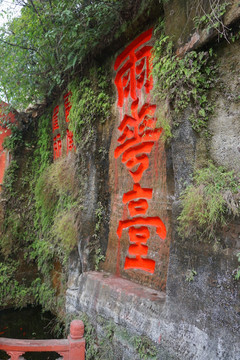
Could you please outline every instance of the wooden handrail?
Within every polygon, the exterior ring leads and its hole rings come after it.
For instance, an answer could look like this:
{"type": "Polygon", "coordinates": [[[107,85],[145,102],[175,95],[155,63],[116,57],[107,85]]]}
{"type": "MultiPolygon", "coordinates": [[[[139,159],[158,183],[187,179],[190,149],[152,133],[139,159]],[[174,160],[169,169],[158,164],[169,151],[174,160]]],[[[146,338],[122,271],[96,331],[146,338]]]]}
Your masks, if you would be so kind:
{"type": "Polygon", "coordinates": [[[80,320],[73,320],[70,325],[70,334],[67,339],[60,339],[38,340],[24,340],[5,338],[0,338],[0,350],[4,350],[10,357],[11,360],[23,360],[22,355],[27,352],[55,352],[62,356],[63,360],[85,360],[85,339],[83,338],[84,332],[84,323],[80,320]]]}

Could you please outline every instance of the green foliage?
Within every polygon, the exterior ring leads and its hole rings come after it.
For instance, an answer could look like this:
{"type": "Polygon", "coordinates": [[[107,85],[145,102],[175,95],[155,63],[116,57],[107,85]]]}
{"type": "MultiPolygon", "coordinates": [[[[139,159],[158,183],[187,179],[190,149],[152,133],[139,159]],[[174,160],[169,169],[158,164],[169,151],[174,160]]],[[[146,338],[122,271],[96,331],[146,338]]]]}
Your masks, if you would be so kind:
{"type": "Polygon", "coordinates": [[[76,81],[70,84],[70,89],[72,93],[71,100],[72,105],[69,116],[70,120],[70,128],[73,132],[75,141],[78,144],[82,142],[85,143],[89,140],[93,131],[92,126],[95,121],[98,121],[103,124],[110,116],[111,100],[109,93],[110,81],[110,76],[105,75],[103,69],[100,68],[96,70],[92,68],[89,78],[84,78],[80,83],[76,81]]]}
{"type": "Polygon", "coordinates": [[[78,236],[78,218],[80,206],[79,186],[76,180],[75,155],[71,154],[73,156],[63,157],[46,168],[39,177],[35,189],[36,210],[35,225],[38,229],[39,236],[33,244],[34,250],[34,255],[37,259],[39,268],[45,274],[47,274],[47,269],[51,265],[53,257],[58,258],[63,266],[66,266],[69,254],[77,244],[78,236]]]}
{"type": "Polygon", "coordinates": [[[197,236],[199,240],[204,240],[215,239],[217,231],[221,229],[232,217],[239,216],[240,212],[239,209],[240,187],[239,179],[234,175],[233,171],[227,171],[222,167],[217,167],[210,163],[209,166],[205,168],[197,170],[193,178],[193,184],[188,186],[181,196],[182,204],[182,210],[180,216],[178,217],[179,223],[179,233],[183,238],[187,238],[197,236]]]}
{"type": "Polygon", "coordinates": [[[18,268],[19,263],[15,261],[9,260],[6,262],[0,262],[0,306],[1,307],[11,304],[17,307],[23,307],[31,297],[31,293],[30,289],[23,284],[20,284],[16,279],[18,268]]]}
{"type": "MultiPolygon", "coordinates": [[[[18,109],[22,109],[30,103],[43,100],[57,88],[62,88],[81,62],[86,59],[92,54],[98,53],[111,42],[116,31],[122,23],[133,17],[136,11],[136,0],[127,2],[123,1],[109,0],[92,1],[88,0],[60,0],[42,1],[32,0],[22,2],[21,16],[9,20],[7,24],[1,26],[0,31],[1,54],[0,63],[1,68],[0,81],[0,90],[5,96],[7,100],[18,109]]],[[[12,0],[16,3],[20,0],[12,0]]],[[[137,0],[138,4],[143,1],[137,0]]]]}
{"type": "Polygon", "coordinates": [[[0,251],[2,255],[3,255],[5,259],[15,252],[15,248],[18,247],[19,243],[19,238],[21,235],[21,222],[19,214],[11,210],[5,220],[1,225],[0,232],[1,237],[0,238],[0,251]]]}
{"type": "Polygon", "coordinates": [[[52,110],[50,107],[50,109],[46,111],[44,115],[41,116],[38,120],[37,141],[37,146],[34,155],[34,159],[33,164],[34,162],[35,176],[35,182],[38,178],[38,177],[48,165],[50,165],[52,158],[52,140],[51,121],[50,121],[52,114],[52,110]]]}
{"type": "Polygon", "coordinates": [[[58,214],[54,220],[53,229],[52,228],[53,234],[54,239],[55,237],[55,243],[61,248],[64,255],[64,258],[67,262],[69,253],[76,247],[78,239],[77,215],[77,208],[72,207],[68,210],[64,210],[58,214]]]}
{"type": "Polygon", "coordinates": [[[197,274],[197,272],[193,269],[188,269],[186,273],[186,281],[190,282],[194,280],[194,278],[197,274]]]}
{"type": "Polygon", "coordinates": [[[7,170],[3,186],[3,197],[7,199],[6,208],[0,222],[0,259],[4,259],[4,264],[10,262],[16,265],[15,275],[18,270],[16,259],[20,252],[24,258],[25,264],[36,264],[36,279],[27,284],[8,282],[14,290],[10,291],[7,300],[15,304],[12,294],[17,294],[21,289],[22,302],[29,301],[42,304],[43,308],[56,311],[61,315],[64,308],[64,299],[67,269],[67,261],[70,253],[77,244],[78,236],[78,217],[81,209],[80,204],[81,199],[76,171],[76,157],[73,153],[67,157],[63,157],[52,164],[52,154],[51,121],[52,109],[50,109],[38,121],[36,130],[36,124],[31,123],[29,129],[24,132],[32,137],[25,141],[28,150],[26,157],[18,155],[20,142],[16,142],[14,150],[15,157],[7,170]]]}
{"type": "Polygon", "coordinates": [[[103,217],[104,211],[104,210],[103,206],[101,202],[98,202],[96,210],[95,209],[96,220],[95,233],[97,234],[100,229],[101,222],[103,217]]]}
{"type": "MultiPolygon", "coordinates": [[[[193,129],[199,132],[206,127],[209,116],[213,111],[213,107],[208,96],[208,92],[213,86],[215,82],[216,67],[213,60],[214,58],[212,48],[208,51],[190,51],[182,58],[176,55],[171,41],[168,36],[164,36],[162,23],[156,32],[162,31],[154,46],[153,57],[153,75],[156,81],[154,90],[156,99],[167,101],[170,105],[173,119],[188,106],[192,104],[192,113],[190,117],[193,129]]],[[[169,130],[169,122],[167,122],[167,132],[171,134],[169,130]]]]}
{"type": "Polygon", "coordinates": [[[19,127],[14,124],[12,124],[8,126],[11,130],[11,135],[10,135],[4,139],[3,147],[6,149],[10,150],[12,152],[19,146],[23,144],[23,141],[22,132],[19,128],[19,127]]]}
{"type": "Polygon", "coordinates": [[[157,128],[161,128],[163,129],[163,133],[161,136],[161,137],[164,142],[167,141],[173,137],[172,130],[171,118],[167,110],[167,108],[164,104],[162,102],[158,110],[157,111],[157,121],[156,126],[157,128]]]}
{"type": "Polygon", "coordinates": [[[225,37],[227,40],[227,30],[228,30],[225,26],[223,22],[223,17],[227,10],[227,7],[232,3],[228,1],[222,2],[222,0],[212,0],[208,3],[210,3],[210,9],[209,11],[205,11],[203,6],[199,0],[195,0],[197,10],[199,11],[199,15],[197,15],[194,19],[195,27],[198,28],[206,28],[208,32],[212,29],[214,29],[218,31],[220,37],[225,37]]]}
{"type": "Polygon", "coordinates": [[[105,261],[105,257],[102,253],[100,248],[99,247],[96,251],[95,256],[95,269],[96,271],[99,270],[99,265],[101,261],[105,261]]]}
{"type": "Polygon", "coordinates": [[[234,274],[234,279],[237,280],[239,280],[240,278],[240,252],[238,252],[237,255],[238,262],[239,264],[238,268],[234,271],[233,276],[234,274]]]}
{"type": "Polygon", "coordinates": [[[42,304],[44,306],[44,310],[48,311],[53,311],[53,309],[59,309],[58,299],[57,299],[56,295],[56,291],[57,290],[53,289],[52,284],[48,278],[48,282],[46,278],[44,280],[38,277],[32,282],[31,287],[35,302],[38,304],[42,304]]]}
{"type": "Polygon", "coordinates": [[[153,344],[149,338],[141,336],[137,336],[133,338],[133,339],[135,347],[141,359],[147,360],[148,359],[157,360],[157,352],[156,348],[153,344]]]}
{"type": "Polygon", "coordinates": [[[4,178],[4,182],[3,187],[7,194],[13,196],[14,194],[14,185],[17,179],[17,172],[19,168],[19,166],[16,160],[12,160],[10,164],[5,173],[4,178]]]}

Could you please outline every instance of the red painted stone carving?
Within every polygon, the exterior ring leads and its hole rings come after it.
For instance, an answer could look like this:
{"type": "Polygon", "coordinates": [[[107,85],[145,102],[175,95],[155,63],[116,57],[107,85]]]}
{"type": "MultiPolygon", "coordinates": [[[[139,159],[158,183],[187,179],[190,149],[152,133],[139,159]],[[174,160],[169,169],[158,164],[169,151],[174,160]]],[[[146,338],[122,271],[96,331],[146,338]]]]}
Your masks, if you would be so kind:
{"type": "Polygon", "coordinates": [[[73,150],[77,150],[76,149],[75,145],[74,147],[73,132],[68,129],[68,124],[70,120],[69,117],[71,106],[70,97],[71,99],[71,93],[70,91],[63,96],[65,112],[65,120],[67,124],[66,134],[62,134],[63,138],[63,140],[61,140],[61,135],[59,131],[59,117],[58,119],[59,111],[59,105],[58,105],[54,108],[52,120],[53,142],[54,161],[55,160],[62,156],[62,151],[67,152],[67,154],[73,150]],[[66,151],[65,148],[65,142],[66,141],[66,151]],[[66,136],[66,140],[65,140],[65,136],[66,136]],[[64,140],[64,145],[63,143],[64,140]]]}
{"type": "Polygon", "coordinates": [[[114,70],[117,71],[115,82],[117,88],[118,94],[118,106],[122,107],[124,102],[124,98],[126,98],[130,95],[133,100],[137,100],[137,89],[141,89],[144,85],[145,91],[148,95],[153,86],[153,80],[150,74],[151,64],[150,66],[151,51],[152,47],[145,44],[151,39],[152,35],[152,28],[142,34],[131,43],[117,58],[114,66],[114,70]]]}
{"type": "Polygon", "coordinates": [[[53,132],[58,129],[59,129],[58,117],[59,111],[59,107],[58,105],[54,108],[53,112],[52,123],[52,130],[53,132]]]}
{"type": "Polygon", "coordinates": [[[166,228],[162,220],[156,216],[147,216],[148,207],[153,195],[153,189],[149,188],[142,188],[140,184],[144,173],[149,168],[149,157],[155,143],[157,143],[163,130],[157,127],[157,120],[155,116],[156,109],[156,105],[151,103],[150,97],[150,93],[153,86],[153,80],[150,73],[151,67],[151,63],[150,59],[152,46],[148,44],[152,36],[152,28],[142,34],[129,45],[117,58],[114,67],[116,71],[115,84],[117,88],[118,96],[118,106],[121,118],[120,124],[118,128],[120,135],[118,139],[118,145],[115,149],[114,154],[115,159],[121,158],[121,162],[125,165],[134,183],[133,189],[125,193],[122,200],[127,206],[130,217],[124,220],[120,220],[117,231],[117,235],[120,240],[124,230],[128,230],[130,244],[127,255],[125,259],[124,269],[138,269],[153,274],[155,269],[155,260],[148,258],[148,241],[150,241],[150,229],[154,229],[162,242],[166,237],[166,228]]]}
{"type": "Polygon", "coordinates": [[[69,113],[71,108],[70,98],[72,94],[73,93],[69,92],[68,93],[64,95],[64,102],[65,112],[65,116],[66,122],[69,122],[70,121],[69,117],[69,113]]]}
{"type": "Polygon", "coordinates": [[[73,132],[71,132],[68,128],[67,131],[67,153],[71,152],[73,149],[76,150],[76,147],[74,145],[73,136],[73,132]]]}
{"type": "Polygon", "coordinates": [[[9,124],[14,123],[15,123],[15,118],[13,113],[8,113],[7,104],[1,101],[0,106],[0,187],[3,182],[4,174],[6,168],[10,160],[10,153],[3,148],[3,143],[5,138],[11,135],[11,129],[9,128],[9,124]]]}
{"type": "Polygon", "coordinates": [[[60,133],[56,135],[53,140],[54,157],[54,160],[60,157],[61,157],[62,153],[62,142],[60,133]]]}
{"type": "MultiPolygon", "coordinates": [[[[68,93],[64,95],[64,99],[65,115],[66,122],[69,123],[70,119],[69,118],[69,113],[72,105],[71,104],[70,99],[72,94],[73,93],[69,92],[68,93]]],[[[73,132],[68,129],[67,130],[67,154],[73,150],[73,149],[76,150],[76,148],[74,145],[73,136],[73,132]]]]}

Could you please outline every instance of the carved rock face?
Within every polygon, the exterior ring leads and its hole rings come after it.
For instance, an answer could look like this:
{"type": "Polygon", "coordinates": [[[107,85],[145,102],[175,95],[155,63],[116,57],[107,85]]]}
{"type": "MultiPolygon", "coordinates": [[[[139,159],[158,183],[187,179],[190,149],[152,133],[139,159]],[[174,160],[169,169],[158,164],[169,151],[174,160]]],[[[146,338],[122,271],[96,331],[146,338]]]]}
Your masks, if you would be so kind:
{"type": "Polygon", "coordinates": [[[165,290],[169,255],[170,231],[167,209],[166,156],[163,142],[161,140],[162,128],[157,126],[157,109],[158,105],[154,103],[151,92],[154,86],[154,82],[151,73],[151,52],[154,39],[152,37],[152,28],[140,35],[127,46],[117,57],[114,66],[116,73],[114,82],[117,90],[116,114],[118,115],[114,128],[112,137],[109,157],[110,161],[109,172],[109,179],[111,191],[111,207],[109,239],[105,262],[102,268],[106,271],[158,290],[165,290]]]}

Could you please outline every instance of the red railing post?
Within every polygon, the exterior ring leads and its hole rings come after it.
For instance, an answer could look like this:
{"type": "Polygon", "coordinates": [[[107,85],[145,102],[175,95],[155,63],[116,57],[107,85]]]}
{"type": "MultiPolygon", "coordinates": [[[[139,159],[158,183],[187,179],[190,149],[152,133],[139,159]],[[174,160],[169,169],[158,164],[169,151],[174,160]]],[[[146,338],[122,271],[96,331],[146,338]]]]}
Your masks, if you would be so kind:
{"type": "Polygon", "coordinates": [[[7,352],[7,353],[10,357],[11,360],[20,360],[20,357],[23,353],[24,355],[24,352],[10,351],[11,352],[7,352]]]}
{"type": "Polygon", "coordinates": [[[84,332],[84,323],[80,320],[73,320],[70,325],[70,335],[68,336],[69,346],[69,360],[85,360],[85,339],[83,338],[84,332]]]}
{"type": "Polygon", "coordinates": [[[64,360],[85,360],[85,339],[83,338],[84,332],[84,323],[80,320],[73,320],[70,325],[70,334],[67,339],[63,339],[35,340],[24,340],[4,338],[0,338],[0,350],[6,351],[9,356],[11,360],[25,360],[22,356],[26,352],[43,352],[45,351],[56,352],[62,356],[64,360]]]}

